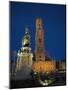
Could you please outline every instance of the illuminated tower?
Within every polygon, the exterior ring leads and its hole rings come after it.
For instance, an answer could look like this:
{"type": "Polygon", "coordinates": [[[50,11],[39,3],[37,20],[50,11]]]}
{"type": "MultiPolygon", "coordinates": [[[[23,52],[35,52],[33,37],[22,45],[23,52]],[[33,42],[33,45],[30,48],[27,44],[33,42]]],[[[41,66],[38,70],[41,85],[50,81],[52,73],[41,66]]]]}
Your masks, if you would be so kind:
{"type": "Polygon", "coordinates": [[[43,26],[42,19],[38,18],[40,19],[36,19],[36,34],[35,38],[36,36],[35,40],[36,38],[36,43],[35,52],[36,62],[37,60],[40,61],[38,60],[43,61],[45,60],[45,55],[44,42],[44,35],[43,26]]]}
{"type": "Polygon", "coordinates": [[[35,39],[36,43],[35,47],[36,45],[35,50],[35,61],[33,62],[32,69],[34,73],[39,73],[40,75],[40,71],[42,73],[46,72],[45,73],[51,72],[56,70],[55,63],[55,61],[51,60],[46,60],[45,55],[44,41],[44,33],[43,26],[42,19],[39,18],[39,20],[37,17],[36,22],[36,34],[35,39]]]}
{"type": "Polygon", "coordinates": [[[28,28],[25,28],[25,34],[22,40],[22,47],[20,51],[19,49],[17,56],[18,56],[17,59],[16,72],[16,79],[25,79],[30,78],[31,69],[32,63],[32,59],[33,55],[31,51],[30,44],[30,35],[28,31],[28,28]]]}

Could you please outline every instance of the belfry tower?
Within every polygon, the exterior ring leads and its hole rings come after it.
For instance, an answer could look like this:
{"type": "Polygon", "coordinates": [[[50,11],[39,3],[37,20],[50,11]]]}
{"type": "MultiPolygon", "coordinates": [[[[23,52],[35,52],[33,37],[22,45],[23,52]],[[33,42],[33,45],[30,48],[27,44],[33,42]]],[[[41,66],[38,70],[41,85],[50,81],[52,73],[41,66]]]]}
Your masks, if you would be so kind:
{"type": "Polygon", "coordinates": [[[36,37],[35,35],[36,43],[35,51],[35,55],[36,59],[35,57],[36,61],[38,60],[39,61],[45,61],[45,55],[44,42],[44,35],[43,26],[42,19],[39,18],[39,20],[37,17],[36,22],[36,37]]]}

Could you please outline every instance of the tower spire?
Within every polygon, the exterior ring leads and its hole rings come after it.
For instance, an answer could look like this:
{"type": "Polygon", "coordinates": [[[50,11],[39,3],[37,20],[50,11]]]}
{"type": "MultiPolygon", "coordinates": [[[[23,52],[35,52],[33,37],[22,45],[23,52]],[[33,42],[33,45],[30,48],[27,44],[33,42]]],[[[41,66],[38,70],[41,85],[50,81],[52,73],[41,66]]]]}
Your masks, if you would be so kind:
{"type": "Polygon", "coordinates": [[[25,34],[29,34],[29,31],[27,27],[25,27],[25,34]]]}
{"type": "Polygon", "coordinates": [[[27,27],[25,27],[25,34],[22,41],[22,45],[25,47],[29,47],[30,43],[30,35],[27,27]]]}

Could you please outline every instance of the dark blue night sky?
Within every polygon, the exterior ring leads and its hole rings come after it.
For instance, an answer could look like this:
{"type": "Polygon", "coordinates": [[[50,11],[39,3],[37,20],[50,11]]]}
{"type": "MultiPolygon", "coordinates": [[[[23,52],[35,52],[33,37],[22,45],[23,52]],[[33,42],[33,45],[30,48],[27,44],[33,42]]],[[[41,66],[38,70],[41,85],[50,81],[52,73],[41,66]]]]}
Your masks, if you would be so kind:
{"type": "Polygon", "coordinates": [[[45,39],[44,43],[45,45],[45,49],[48,54],[53,58],[57,60],[65,59],[65,48],[66,50],[65,37],[66,37],[65,35],[66,31],[65,33],[66,27],[66,6],[64,5],[59,5],[43,4],[33,4],[29,3],[17,2],[10,2],[10,48],[11,52],[14,51],[18,51],[22,46],[22,38],[24,34],[25,30],[26,25],[27,26],[29,30],[31,37],[31,45],[30,45],[32,49],[33,53],[35,49],[35,30],[36,32],[35,26],[35,22],[37,17],[40,18],[42,18],[43,22],[43,27],[45,39]]]}

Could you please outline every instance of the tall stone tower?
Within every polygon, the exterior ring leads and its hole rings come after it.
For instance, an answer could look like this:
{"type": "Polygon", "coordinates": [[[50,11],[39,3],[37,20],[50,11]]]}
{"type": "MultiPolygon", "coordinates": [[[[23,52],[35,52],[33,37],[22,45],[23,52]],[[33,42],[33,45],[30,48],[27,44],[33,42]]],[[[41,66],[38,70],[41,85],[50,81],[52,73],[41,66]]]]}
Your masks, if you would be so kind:
{"type": "Polygon", "coordinates": [[[42,74],[43,72],[47,73],[48,72],[52,72],[56,70],[55,63],[55,61],[51,60],[47,61],[49,60],[46,60],[45,55],[44,42],[44,33],[43,26],[42,19],[38,18],[36,20],[36,34],[35,38],[36,40],[35,39],[36,43],[35,47],[36,45],[35,50],[35,61],[33,62],[32,69],[34,73],[39,73],[40,75],[40,71],[42,74]]]}
{"type": "Polygon", "coordinates": [[[36,43],[35,51],[35,55],[36,59],[35,57],[36,61],[38,60],[39,61],[45,61],[45,55],[44,42],[44,35],[43,26],[42,19],[39,18],[39,20],[37,17],[36,22],[36,37],[35,35],[36,43]]]}

